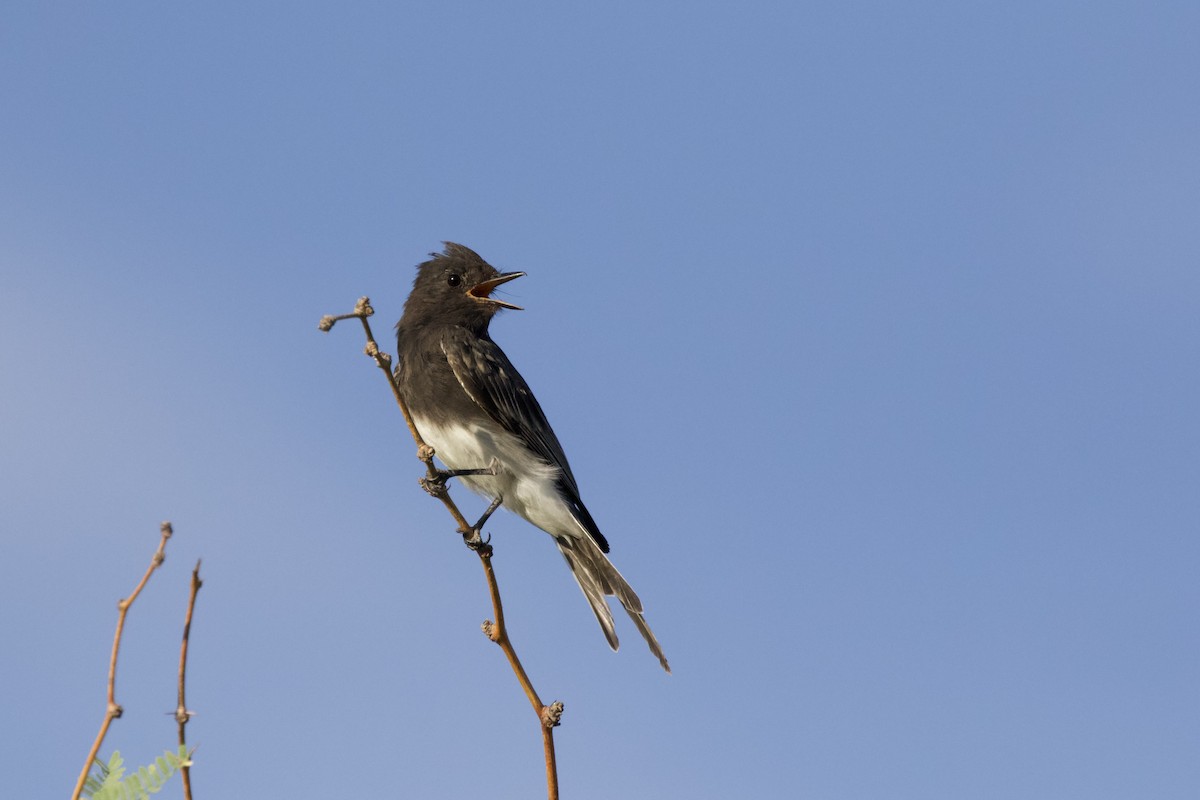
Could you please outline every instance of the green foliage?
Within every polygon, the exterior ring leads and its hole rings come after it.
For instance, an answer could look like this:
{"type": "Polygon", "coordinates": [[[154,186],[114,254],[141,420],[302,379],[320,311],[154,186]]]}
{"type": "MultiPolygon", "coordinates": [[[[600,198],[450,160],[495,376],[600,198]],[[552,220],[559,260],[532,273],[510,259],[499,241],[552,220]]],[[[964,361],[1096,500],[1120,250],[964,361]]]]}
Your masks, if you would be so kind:
{"type": "Polygon", "coordinates": [[[158,792],[181,766],[190,764],[186,747],[181,745],[177,752],[166,751],[149,766],[142,767],[125,779],[125,765],[118,751],[114,751],[107,763],[96,758],[97,769],[85,782],[84,796],[96,800],[146,800],[150,794],[158,792]]]}

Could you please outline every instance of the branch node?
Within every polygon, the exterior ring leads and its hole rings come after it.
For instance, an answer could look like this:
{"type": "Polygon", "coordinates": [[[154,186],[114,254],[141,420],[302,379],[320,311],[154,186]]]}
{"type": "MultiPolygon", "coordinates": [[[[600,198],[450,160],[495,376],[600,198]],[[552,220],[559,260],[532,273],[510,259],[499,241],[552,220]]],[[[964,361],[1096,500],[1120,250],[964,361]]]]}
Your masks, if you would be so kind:
{"type": "Polygon", "coordinates": [[[500,639],[500,632],[497,626],[490,620],[486,620],[482,623],[481,628],[485,636],[494,643],[499,643],[500,639]]]}
{"type": "Polygon", "coordinates": [[[561,724],[561,720],[564,710],[564,704],[560,701],[556,701],[548,706],[543,707],[539,716],[544,727],[549,728],[557,727],[561,724]]]}
{"type": "Polygon", "coordinates": [[[369,298],[365,297],[360,297],[356,304],[354,311],[348,314],[336,315],[325,315],[320,318],[317,328],[323,332],[327,332],[332,329],[337,322],[346,319],[357,318],[365,321],[366,318],[374,314],[374,310],[370,305],[369,298]]]}

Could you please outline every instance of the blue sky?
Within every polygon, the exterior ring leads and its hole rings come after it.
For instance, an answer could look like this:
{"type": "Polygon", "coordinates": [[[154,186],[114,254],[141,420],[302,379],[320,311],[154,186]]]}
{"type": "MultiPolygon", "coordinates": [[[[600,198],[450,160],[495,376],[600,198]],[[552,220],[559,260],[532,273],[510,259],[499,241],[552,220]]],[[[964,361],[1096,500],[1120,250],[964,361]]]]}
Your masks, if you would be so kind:
{"type": "MultiPolygon", "coordinates": [[[[0,741],[12,796],[67,794],[99,722],[116,604],[144,570],[163,518],[176,524],[166,563],[130,613],[117,688],[125,710],[105,744],[142,763],[173,743],[174,668],[190,567],[204,557],[189,679],[197,797],[459,797],[538,797],[544,781],[534,720],[500,654],[477,630],[490,613],[481,572],[439,506],[419,492],[412,444],[354,326],[319,334],[316,321],[370,295],[380,342],[388,341],[418,262],[447,239],[466,243],[503,270],[526,270],[492,331],[538,393],[621,570],[638,591],[675,671],[667,677],[621,619],[622,651],[612,654],[548,537],[506,513],[490,525],[512,635],[541,694],[567,704],[557,741],[564,798],[1194,798],[1200,790],[1200,581],[1200,378],[1200,11],[1187,3],[663,4],[12,3],[0,20],[0,363],[4,403],[0,426],[0,623],[6,711],[0,741]]],[[[458,490],[469,517],[483,504],[458,490]]]]}

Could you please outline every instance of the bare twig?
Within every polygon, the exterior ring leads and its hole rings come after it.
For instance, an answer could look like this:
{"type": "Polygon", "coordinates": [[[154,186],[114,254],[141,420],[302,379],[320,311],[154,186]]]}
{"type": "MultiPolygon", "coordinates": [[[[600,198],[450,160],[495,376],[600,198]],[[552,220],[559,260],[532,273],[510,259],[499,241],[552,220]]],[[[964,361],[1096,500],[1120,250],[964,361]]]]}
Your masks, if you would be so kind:
{"type": "MultiPolygon", "coordinates": [[[[202,585],[199,573],[201,561],[198,560],[192,574],[191,585],[183,631],[178,674],[178,704],[174,715],[178,725],[178,736],[180,747],[186,747],[185,726],[195,713],[187,709],[185,698],[185,681],[188,649],[191,623],[197,594],[202,585]]],[[[185,800],[193,800],[190,781],[190,764],[186,759],[180,769],[183,783],[185,800]]]]}
{"type": "Polygon", "coordinates": [[[557,701],[547,706],[542,703],[519,659],[507,633],[499,589],[491,561],[493,553],[492,546],[481,539],[481,527],[491,510],[475,525],[470,524],[450,497],[443,475],[432,462],[436,451],[426,443],[418,430],[393,372],[391,356],[380,350],[373,336],[368,320],[374,313],[368,297],[361,297],[351,314],[323,317],[318,326],[323,331],[328,331],[340,320],[355,318],[360,319],[367,341],[365,351],[385,375],[411,435],[417,445],[417,458],[426,465],[427,474],[420,483],[433,496],[441,501],[458,525],[457,529],[468,546],[477,553],[483,566],[496,621],[484,621],[482,628],[485,634],[501,648],[538,718],[543,740],[549,800],[559,800],[553,730],[561,721],[564,705],[557,701]]]}
{"type": "Polygon", "coordinates": [[[560,723],[564,707],[559,700],[547,706],[543,704],[527,675],[508,637],[500,594],[491,561],[491,548],[486,546],[479,553],[486,576],[496,619],[495,623],[489,620],[483,623],[482,628],[486,636],[500,646],[526,694],[540,723],[543,741],[548,787],[548,797],[552,800],[558,799],[557,771],[553,731],[560,723]]]}
{"type": "Polygon", "coordinates": [[[99,731],[93,743],[72,795],[72,800],[78,800],[112,721],[122,715],[124,709],[115,701],[115,683],[117,662],[125,620],[129,609],[147,583],[151,575],[165,560],[165,545],[173,532],[171,522],[163,522],[160,527],[161,538],[157,549],[145,573],[129,597],[118,601],[118,620],[110,659],[107,688],[107,710],[99,731]]]}

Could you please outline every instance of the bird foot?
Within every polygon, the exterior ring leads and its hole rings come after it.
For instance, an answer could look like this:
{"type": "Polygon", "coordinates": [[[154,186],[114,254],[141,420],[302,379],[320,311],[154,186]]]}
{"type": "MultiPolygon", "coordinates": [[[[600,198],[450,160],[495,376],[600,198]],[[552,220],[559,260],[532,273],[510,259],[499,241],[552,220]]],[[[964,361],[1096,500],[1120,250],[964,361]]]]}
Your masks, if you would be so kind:
{"type": "Polygon", "coordinates": [[[449,491],[446,482],[450,476],[443,471],[438,470],[433,476],[423,476],[418,479],[419,484],[423,490],[435,498],[439,498],[445,495],[449,491]]]}
{"type": "Polygon", "coordinates": [[[469,549],[488,557],[492,556],[492,549],[490,546],[490,536],[483,537],[478,529],[473,529],[464,535],[464,542],[469,549]]]}
{"type": "Polygon", "coordinates": [[[486,555],[491,555],[490,536],[486,537],[482,536],[482,528],[490,517],[501,504],[503,500],[502,496],[497,496],[491,503],[471,529],[463,533],[465,543],[469,548],[478,552],[482,552],[486,555]]]}
{"type": "Polygon", "coordinates": [[[485,475],[494,476],[498,474],[499,468],[499,459],[493,458],[487,467],[470,469],[434,470],[433,474],[419,478],[419,483],[426,492],[436,497],[444,495],[447,491],[446,482],[450,479],[455,477],[485,475]]]}

